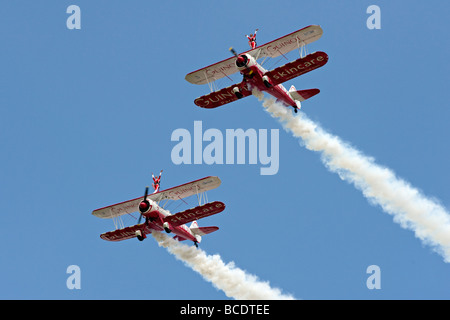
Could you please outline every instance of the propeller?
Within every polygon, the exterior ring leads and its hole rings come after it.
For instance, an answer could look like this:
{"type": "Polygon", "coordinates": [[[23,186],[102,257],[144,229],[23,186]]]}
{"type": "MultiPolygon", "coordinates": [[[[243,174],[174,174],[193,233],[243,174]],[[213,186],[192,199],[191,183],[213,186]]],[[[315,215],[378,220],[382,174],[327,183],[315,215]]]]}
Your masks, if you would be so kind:
{"type": "MultiPolygon", "coordinates": [[[[238,55],[236,51],[235,51],[233,47],[230,47],[229,50],[236,58],[236,65],[239,67],[245,67],[246,70],[250,69],[247,66],[248,59],[247,58],[245,55],[238,55]]],[[[253,73],[252,72],[251,70],[249,74],[253,73]]]]}
{"type": "Polygon", "coordinates": [[[148,201],[147,203],[147,198],[149,189],[148,185],[145,190],[144,198],[143,201],[140,202],[139,207],[140,215],[138,220],[138,224],[139,224],[141,223],[142,215],[143,217],[142,212],[144,212],[148,209],[149,205],[148,201]]]}

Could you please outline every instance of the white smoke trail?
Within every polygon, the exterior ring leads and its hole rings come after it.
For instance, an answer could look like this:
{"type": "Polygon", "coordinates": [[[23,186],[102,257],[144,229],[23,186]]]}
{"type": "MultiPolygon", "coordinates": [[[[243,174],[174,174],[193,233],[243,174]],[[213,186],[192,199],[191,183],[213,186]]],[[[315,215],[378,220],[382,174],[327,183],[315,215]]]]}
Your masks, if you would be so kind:
{"type": "Polygon", "coordinates": [[[355,185],[371,203],[380,205],[385,212],[393,215],[394,221],[400,224],[403,228],[412,230],[419,239],[430,246],[443,257],[445,262],[450,263],[450,215],[436,200],[427,198],[405,181],[399,178],[389,169],[376,164],[372,158],[366,156],[338,138],[326,132],[318,125],[301,113],[297,116],[293,115],[291,108],[287,108],[271,98],[266,99],[262,93],[256,91],[252,93],[263,101],[263,106],[273,117],[278,119],[286,129],[292,132],[295,137],[301,138],[307,149],[320,152],[322,161],[329,170],[338,174],[342,179],[355,185]]]}
{"type": "Polygon", "coordinates": [[[240,300],[290,300],[295,299],[290,295],[282,294],[279,289],[270,287],[269,283],[260,281],[256,276],[249,274],[235,266],[233,262],[225,264],[219,255],[207,255],[204,251],[191,246],[185,245],[159,232],[153,232],[152,235],[158,242],[159,246],[167,248],[170,253],[200,274],[217,288],[223,291],[228,296],[240,300]]]}

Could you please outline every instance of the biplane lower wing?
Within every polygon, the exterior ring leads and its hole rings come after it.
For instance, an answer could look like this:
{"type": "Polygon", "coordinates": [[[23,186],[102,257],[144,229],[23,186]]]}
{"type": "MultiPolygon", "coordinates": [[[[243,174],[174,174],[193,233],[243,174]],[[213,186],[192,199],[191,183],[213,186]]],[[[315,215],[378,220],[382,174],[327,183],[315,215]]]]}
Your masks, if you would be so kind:
{"type": "Polygon", "coordinates": [[[238,100],[238,99],[252,95],[252,91],[248,90],[246,85],[241,82],[240,84],[235,84],[217,91],[209,93],[209,94],[202,96],[194,100],[194,103],[198,106],[204,108],[215,108],[229,103],[238,100]],[[239,88],[240,98],[238,98],[236,94],[233,90],[235,88],[239,88]]]}
{"type": "Polygon", "coordinates": [[[145,234],[149,234],[154,230],[163,230],[153,225],[147,226],[144,224],[137,224],[139,225],[135,225],[112,231],[101,234],[100,237],[104,240],[111,241],[115,242],[129,239],[137,237],[136,236],[136,231],[141,231],[141,233],[145,234]]]}
{"type": "Polygon", "coordinates": [[[164,222],[169,222],[173,227],[178,226],[192,221],[201,219],[206,217],[212,215],[222,212],[225,208],[225,204],[219,201],[215,201],[210,203],[209,203],[190,209],[177,213],[173,215],[167,216],[164,218],[164,222]]]}
{"type": "Polygon", "coordinates": [[[324,52],[319,51],[308,55],[304,57],[288,63],[284,65],[267,72],[266,75],[270,78],[272,85],[277,85],[297,77],[311,71],[323,66],[327,63],[328,59],[328,55],[324,52]]]}
{"type": "MultiPolygon", "coordinates": [[[[148,195],[148,199],[158,202],[162,200],[177,200],[210,190],[218,187],[221,183],[220,179],[214,176],[210,176],[204,178],[158,192],[148,195]]],[[[133,199],[123,202],[95,210],[91,214],[101,218],[114,218],[119,216],[137,211],[139,203],[142,201],[143,197],[133,199]]]]}

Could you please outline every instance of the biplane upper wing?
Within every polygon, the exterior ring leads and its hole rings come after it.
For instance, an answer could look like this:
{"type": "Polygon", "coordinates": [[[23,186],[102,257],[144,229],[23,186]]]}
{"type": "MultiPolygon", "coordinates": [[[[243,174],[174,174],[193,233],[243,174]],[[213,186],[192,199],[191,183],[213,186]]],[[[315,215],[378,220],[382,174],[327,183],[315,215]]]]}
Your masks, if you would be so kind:
{"type": "MultiPolygon", "coordinates": [[[[301,47],[302,46],[317,40],[322,36],[323,32],[322,28],[317,25],[311,25],[296,31],[253,49],[245,52],[251,55],[256,59],[267,57],[274,58],[301,47]]],[[[192,84],[207,84],[240,71],[235,64],[236,59],[234,56],[216,63],[192,72],[186,75],[185,79],[192,84]]]]}
{"type": "Polygon", "coordinates": [[[164,219],[165,222],[169,222],[172,226],[176,226],[180,225],[212,215],[222,212],[225,208],[225,204],[218,201],[213,202],[209,203],[177,213],[173,215],[167,216],[164,219]]]}
{"type": "Polygon", "coordinates": [[[277,85],[284,82],[292,79],[306,73],[318,68],[326,64],[328,60],[328,55],[324,52],[319,51],[303,57],[267,72],[266,74],[271,80],[272,85],[277,85]]]}
{"type": "Polygon", "coordinates": [[[185,76],[185,79],[189,82],[193,84],[199,84],[197,85],[203,84],[210,83],[217,80],[235,73],[239,71],[236,66],[235,62],[236,58],[232,57],[227,59],[226,59],[219,62],[211,65],[190,73],[185,76]]]}
{"type": "Polygon", "coordinates": [[[272,58],[280,56],[285,54],[291,51],[299,48],[304,45],[308,44],[317,40],[322,36],[323,32],[322,28],[318,25],[312,25],[293,32],[287,35],[255,48],[246,52],[251,55],[256,59],[264,57],[268,57],[272,58]]]}
{"type": "Polygon", "coordinates": [[[235,84],[217,91],[212,92],[206,95],[200,97],[194,100],[194,103],[198,106],[204,108],[215,108],[234,101],[238,100],[238,99],[233,91],[233,88],[238,87],[243,98],[247,96],[252,95],[252,91],[248,90],[245,84],[241,83],[237,85],[235,84]]]}
{"type": "MultiPolygon", "coordinates": [[[[213,176],[209,176],[204,178],[181,185],[148,195],[147,198],[157,202],[167,199],[172,200],[177,200],[216,188],[221,184],[221,180],[217,177],[213,176]]],[[[143,197],[137,198],[95,210],[91,213],[94,215],[101,218],[112,218],[137,211],[139,203],[143,200],[143,197]]]]}

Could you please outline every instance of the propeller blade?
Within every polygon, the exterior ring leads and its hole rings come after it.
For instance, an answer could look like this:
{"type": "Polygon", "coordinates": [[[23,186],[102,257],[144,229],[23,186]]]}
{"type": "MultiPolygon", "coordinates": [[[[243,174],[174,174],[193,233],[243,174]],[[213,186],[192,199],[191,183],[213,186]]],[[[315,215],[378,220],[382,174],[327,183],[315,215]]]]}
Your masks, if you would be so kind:
{"type": "MultiPolygon", "coordinates": [[[[145,190],[145,192],[143,202],[147,201],[148,191],[149,191],[149,187],[147,186],[145,190]]],[[[140,215],[138,219],[138,224],[140,224],[142,219],[142,215],[143,216],[141,212],[140,215]]]]}
{"type": "Polygon", "coordinates": [[[238,55],[236,51],[231,47],[229,49],[233,54],[235,57],[238,57],[238,55]]]}
{"type": "Polygon", "coordinates": [[[148,200],[147,199],[149,189],[148,185],[145,190],[144,201],[148,200]]]}

